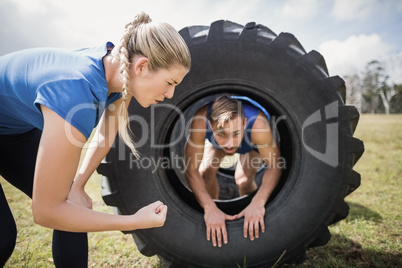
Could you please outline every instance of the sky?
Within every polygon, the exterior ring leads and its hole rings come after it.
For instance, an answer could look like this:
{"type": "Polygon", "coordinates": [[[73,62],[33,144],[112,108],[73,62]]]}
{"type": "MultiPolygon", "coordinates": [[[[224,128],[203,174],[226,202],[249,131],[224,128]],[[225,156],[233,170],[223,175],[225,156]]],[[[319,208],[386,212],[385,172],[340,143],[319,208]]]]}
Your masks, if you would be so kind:
{"type": "Polygon", "coordinates": [[[131,21],[137,13],[145,10],[155,22],[167,22],[179,30],[187,26],[198,25],[209,25],[214,21],[224,19],[244,25],[250,22],[265,25],[277,34],[284,32],[292,33],[307,51],[316,50],[324,56],[331,76],[336,75],[342,76],[362,73],[367,63],[373,60],[378,60],[383,63],[392,83],[402,84],[402,0],[141,0],[0,0],[0,55],[23,49],[35,47],[57,47],[69,49],[76,49],[100,45],[107,41],[111,41],[117,44],[124,29],[125,24],[131,21]]]}

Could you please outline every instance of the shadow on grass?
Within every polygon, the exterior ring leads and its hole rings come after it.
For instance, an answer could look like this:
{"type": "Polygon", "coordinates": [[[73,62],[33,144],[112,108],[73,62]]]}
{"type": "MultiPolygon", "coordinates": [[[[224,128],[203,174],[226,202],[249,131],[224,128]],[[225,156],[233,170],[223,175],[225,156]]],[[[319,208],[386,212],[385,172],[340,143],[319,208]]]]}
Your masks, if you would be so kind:
{"type": "Polygon", "coordinates": [[[372,250],[363,249],[359,243],[348,238],[342,235],[337,234],[332,236],[330,241],[325,247],[310,249],[307,253],[307,261],[298,267],[362,267],[379,268],[402,267],[402,254],[395,251],[384,252],[372,250]]]}
{"type": "MultiPolygon", "coordinates": [[[[301,265],[284,265],[279,267],[332,267],[353,268],[357,267],[372,268],[381,268],[402,267],[402,253],[397,251],[391,250],[380,251],[372,249],[364,249],[360,243],[345,236],[340,234],[333,234],[328,244],[322,247],[312,248],[307,250],[307,259],[301,265]]],[[[345,221],[350,222],[357,220],[362,220],[371,221],[377,223],[382,223],[383,219],[380,214],[368,208],[357,203],[348,202],[350,209],[349,214],[345,221]]]]}
{"type": "Polygon", "coordinates": [[[354,268],[358,267],[365,268],[397,268],[402,267],[402,254],[398,252],[381,252],[373,250],[365,250],[359,243],[348,238],[342,235],[336,235],[338,234],[332,236],[331,240],[326,246],[309,249],[307,252],[307,259],[302,264],[296,265],[283,264],[278,268],[303,267],[316,267],[350,268],[354,268]]]}
{"type": "Polygon", "coordinates": [[[382,216],[378,213],[368,208],[357,203],[351,202],[347,202],[350,208],[348,217],[344,220],[348,222],[358,219],[360,219],[369,220],[378,223],[382,222],[382,216]]]}

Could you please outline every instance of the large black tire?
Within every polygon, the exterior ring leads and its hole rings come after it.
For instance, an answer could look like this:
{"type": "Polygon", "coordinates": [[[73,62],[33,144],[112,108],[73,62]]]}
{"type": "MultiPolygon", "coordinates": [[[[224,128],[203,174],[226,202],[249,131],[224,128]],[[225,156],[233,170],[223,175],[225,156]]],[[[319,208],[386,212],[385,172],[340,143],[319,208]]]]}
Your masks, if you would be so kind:
{"type": "MultiPolygon", "coordinates": [[[[141,158],[135,160],[119,139],[98,169],[103,176],[103,197],[106,204],[116,207],[117,214],[132,214],[142,207],[157,200],[163,201],[169,208],[165,227],[132,232],[134,239],[141,253],[147,256],[158,255],[168,267],[236,267],[246,262],[248,267],[267,267],[273,265],[285,251],[281,262],[301,263],[305,258],[307,248],[326,244],[331,237],[327,226],[346,217],[349,209],[343,198],[360,185],[360,175],[352,169],[364,150],[363,142],[352,137],[360,115],[354,107],[344,105],[345,85],[339,76],[329,77],[323,57],[316,51],[306,52],[293,35],[284,32],[278,36],[265,26],[250,23],[245,26],[224,20],[215,22],[208,26],[193,26],[184,28],[180,32],[190,48],[192,59],[192,69],[176,89],[174,97],[165,104],[144,109],[134,102],[130,107],[132,129],[137,139],[141,158]],[[253,242],[243,237],[243,219],[227,222],[229,243],[220,248],[215,248],[207,241],[203,212],[180,175],[183,154],[182,145],[185,138],[177,136],[197,108],[207,102],[211,96],[224,92],[247,96],[259,102],[273,115],[272,126],[280,141],[280,147],[286,166],[277,189],[266,205],[266,232],[253,242]],[[159,163],[158,168],[153,168],[152,161],[159,163]]],[[[216,203],[226,212],[235,213],[246,206],[251,197],[245,197],[216,203]]]]}

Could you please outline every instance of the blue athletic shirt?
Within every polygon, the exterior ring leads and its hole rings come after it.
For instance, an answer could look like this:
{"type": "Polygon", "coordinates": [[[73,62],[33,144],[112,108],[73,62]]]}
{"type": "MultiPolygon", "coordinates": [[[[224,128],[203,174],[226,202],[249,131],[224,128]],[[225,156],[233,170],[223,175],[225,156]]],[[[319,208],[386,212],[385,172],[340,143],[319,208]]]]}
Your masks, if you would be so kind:
{"type": "MultiPolygon", "coordinates": [[[[230,96],[230,98],[240,100],[242,103],[244,113],[247,120],[246,127],[244,131],[244,136],[242,141],[236,153],[243,154],[247,153],[253,150],[257,150],[256,146],[251,143],[251,131],[255,121],[259,113],[262,111],[270,122],[270,115],[265,108],[255,101],[247,97],[243,96],[230,96]]],[[[206,137],[212,144],[215,148],[221,149],[215,140],[211,126],[207,122],[207,128],[206,137]]],[[[212,101],[209,105],[207,112],[207,120],[209,117],[210,110],[213,103],[212,101]]]]}
{"type": "Polygon", "coordinates": [[[35,128],[43,130],[44,119],[40,109],[41,104],[54,111],[83,134],[88,139],[92,131],[97,125],[106,107],[121,97],[121,93],[113,93],[108,96],[108,88],[102,59],[114,45],[109,42],[100,47],[71,51],[49,48],[40,48],[24,50],[0,57],[0,135],[25,133],[35,128]]]}

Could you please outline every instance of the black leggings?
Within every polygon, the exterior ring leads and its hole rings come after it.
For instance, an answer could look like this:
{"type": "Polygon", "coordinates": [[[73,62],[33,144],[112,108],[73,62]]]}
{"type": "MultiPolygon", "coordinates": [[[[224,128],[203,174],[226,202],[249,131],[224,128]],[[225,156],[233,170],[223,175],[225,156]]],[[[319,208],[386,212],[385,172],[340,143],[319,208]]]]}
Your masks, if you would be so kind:
{"type": "MultiPolygon", "coordinates": [[[[31,198],[32,198],[34,172],[38,147],[42,132],[38,128],[23,134],[13,135],[0,135],[0,175],[6,180],[31,198]]],[[[86,233],[73,233],[54,230],[52,248],[54,263],[56,267],[87,267],[88,263],[88,241],[86,233]]],[[[16,243],[17,231],[16,225],[12,214],[7,202],[2,186],[0,185],[0,267],[3,267],[13,251],[16,243]]]]}

